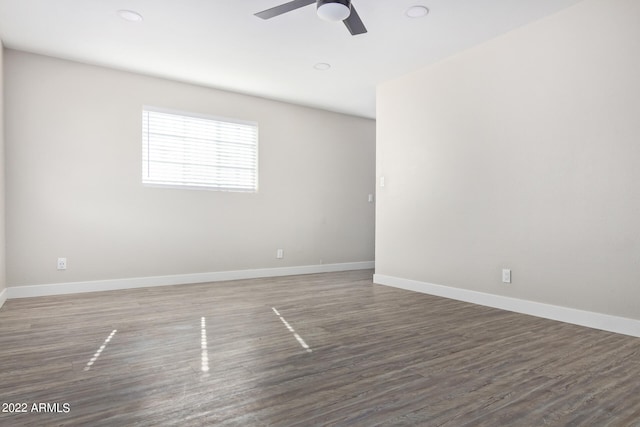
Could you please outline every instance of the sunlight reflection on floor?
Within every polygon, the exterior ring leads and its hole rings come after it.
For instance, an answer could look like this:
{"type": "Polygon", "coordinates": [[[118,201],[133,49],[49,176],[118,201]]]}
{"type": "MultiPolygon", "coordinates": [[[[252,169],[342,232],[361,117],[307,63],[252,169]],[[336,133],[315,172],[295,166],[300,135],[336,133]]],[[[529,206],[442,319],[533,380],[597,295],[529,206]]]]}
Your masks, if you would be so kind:
{"type": "Polygon", "coordinates": [[[116,334],[117,330],[113,330],[109,336],[108,336],[104,342],[99,348],[94,355],[89,361],[86,366],[85,365],[84,371],[88,371],[92,368],[91,367],[96,361],[102,352],[106,347],[106,346],[111,340],[115,334],[116,334]]]}
{"type": "Polygon", "coordinates": [[[277,315],[290,332],[292,332],[294,336],[298,342],[306,351],[310,353],[312,351],[305,341],[304,341],[290,324],[285,320],[283,316],[281,316],[277,309],[274,307],[272,307],[273,312],[277,315]]]}

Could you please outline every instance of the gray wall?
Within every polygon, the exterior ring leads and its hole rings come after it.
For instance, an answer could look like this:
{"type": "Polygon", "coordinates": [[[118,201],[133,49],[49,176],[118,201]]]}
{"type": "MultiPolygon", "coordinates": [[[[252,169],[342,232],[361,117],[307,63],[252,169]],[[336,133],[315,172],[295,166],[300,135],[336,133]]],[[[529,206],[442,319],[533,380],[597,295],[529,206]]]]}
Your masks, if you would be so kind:
{"type": "Polygon", "coordinates": [[[13,286],[250,269],[364,261],[374,260],[374,207],[366,198],[375,188],[375,121],[257,98],[20,52],[7,49],[5,59],[7,210],[7,285],[13,286]],[[141,106],[148,105],[259,122],[259,192],[255,194],[152,188],[141,185],[141,106]],[[56,271],[56,258],[68,257],[68,270],[56,271]],[[276,248],[284,248],[285,259],[275,260],[276,248]]]}
{"type": "Polygon", "coordinates": [[[6,288],[6,279],[5,256],[6,252],[5,245],[5,161],[4,122],[4,68],[3,64],[4,60],[4,50],[1,40],[0,43],[0,293],[6,288]]]}
{"type": "Polygon", "coordinates": [[[586,0],[562,12],[512,32],[435,65],[381,85],[377,94],[377,175],[386,177],[386,187],[379,188],[376,216],[376,274],[380,274],[631,318],[640,320],[640,24],[640,3],[636,0],[586,0]],[[501,268],[512,268],[513,284],[501,284],[501,268]]]}

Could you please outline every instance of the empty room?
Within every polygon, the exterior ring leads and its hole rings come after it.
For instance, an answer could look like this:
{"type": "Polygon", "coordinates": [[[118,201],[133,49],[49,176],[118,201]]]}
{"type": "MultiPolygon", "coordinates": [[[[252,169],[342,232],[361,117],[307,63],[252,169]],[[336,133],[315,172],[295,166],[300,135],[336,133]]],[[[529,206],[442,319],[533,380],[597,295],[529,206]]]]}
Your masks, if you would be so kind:
{"type": "Polygon", "coordinates": [[[0,426],[640,426],[640,2],[636,0],[183,0],[0,0],[0,426]]]}

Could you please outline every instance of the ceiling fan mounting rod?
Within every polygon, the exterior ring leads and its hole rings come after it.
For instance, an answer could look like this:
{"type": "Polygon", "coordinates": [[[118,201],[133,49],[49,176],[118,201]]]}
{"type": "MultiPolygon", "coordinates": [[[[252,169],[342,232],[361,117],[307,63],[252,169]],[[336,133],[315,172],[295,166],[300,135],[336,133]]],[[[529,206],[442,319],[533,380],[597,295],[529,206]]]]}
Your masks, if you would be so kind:
{"type": "Polygon", "coordinates": [[[341,4],[349,8],[351,8],[351,0],[316,0],[317,6],[318,8],[323,5],[325,4],[332,3],[336,3],[341,4]]]}

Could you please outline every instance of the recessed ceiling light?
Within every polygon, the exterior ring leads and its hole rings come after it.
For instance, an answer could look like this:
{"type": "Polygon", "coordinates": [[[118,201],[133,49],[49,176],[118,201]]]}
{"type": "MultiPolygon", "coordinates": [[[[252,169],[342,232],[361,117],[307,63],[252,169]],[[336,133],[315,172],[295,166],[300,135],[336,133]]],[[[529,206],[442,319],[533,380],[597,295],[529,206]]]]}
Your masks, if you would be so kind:
{"type": "Polygon", "coordinates": [[[410,18],[418,18],[426,16],[429,12],[429,10],[426,6],[416,5],[411,7],[406,10],[405,15],[410,18]]]}
{"type": "Polygon", "coordinates": [[[314,65],[314,69],[321,71],[325,71],[330,69],[331,67],[331,65],[327,63],[317,63],[314,65]]]}
{"type": "Polygon", "coordinates": [[[134,22],[141,22],[143,19],[142,15],[134,11],[128,10],[120,10],[116,13],[123,19],[127,21],[134,22]]]}

